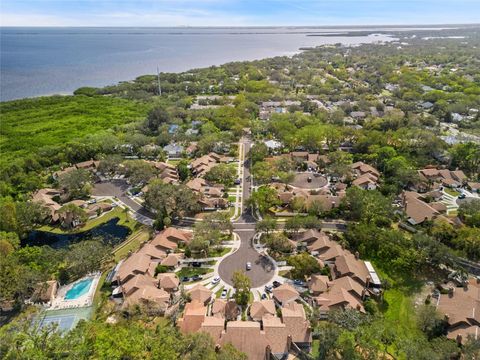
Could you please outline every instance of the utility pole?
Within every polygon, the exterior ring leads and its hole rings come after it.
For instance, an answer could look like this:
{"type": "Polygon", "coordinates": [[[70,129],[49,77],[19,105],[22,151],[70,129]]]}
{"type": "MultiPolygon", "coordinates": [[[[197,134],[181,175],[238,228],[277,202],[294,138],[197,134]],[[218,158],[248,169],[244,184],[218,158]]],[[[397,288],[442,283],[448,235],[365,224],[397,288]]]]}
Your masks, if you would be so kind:
{"type": "Polygon", "coordinates": [[[159,96],[163,95],[162,94],[161,87],[160,78],[160,74],[158,66],[157,67],[157,74],[158,86],[159,96]]]}

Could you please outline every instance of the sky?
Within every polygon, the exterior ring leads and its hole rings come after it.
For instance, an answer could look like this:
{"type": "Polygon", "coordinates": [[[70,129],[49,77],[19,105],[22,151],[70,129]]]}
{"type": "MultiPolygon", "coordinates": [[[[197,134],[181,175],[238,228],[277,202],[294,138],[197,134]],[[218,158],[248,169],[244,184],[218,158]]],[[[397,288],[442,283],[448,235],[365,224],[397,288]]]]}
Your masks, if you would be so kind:
{"type": "Polygon", "coordinates": [[[389,25],[480,23],[480,0],[0,0],[0,26],[126,26],[136,27],[161,26],[316,26],[339,25],[389,25]]]}

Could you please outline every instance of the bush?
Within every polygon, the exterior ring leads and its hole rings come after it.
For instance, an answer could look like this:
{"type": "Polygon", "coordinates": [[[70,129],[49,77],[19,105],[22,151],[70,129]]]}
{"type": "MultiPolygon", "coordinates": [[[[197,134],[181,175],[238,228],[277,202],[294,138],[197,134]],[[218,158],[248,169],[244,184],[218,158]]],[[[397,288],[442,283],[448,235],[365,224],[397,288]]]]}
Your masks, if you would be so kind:
{"type": "Polygon", "coordinates": [[[165,273],[169,271],[169,267],[162,265],[158,265],[155,270],[155,276],[160,273],[165,273]]]}

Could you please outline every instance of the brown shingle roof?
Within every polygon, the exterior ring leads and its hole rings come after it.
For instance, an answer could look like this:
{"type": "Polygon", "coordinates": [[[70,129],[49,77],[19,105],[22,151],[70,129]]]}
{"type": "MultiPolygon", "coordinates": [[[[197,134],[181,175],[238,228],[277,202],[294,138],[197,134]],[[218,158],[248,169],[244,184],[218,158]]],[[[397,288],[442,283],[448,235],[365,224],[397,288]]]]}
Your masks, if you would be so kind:
{"type": "Polygon", "coordinates": [[[263,316],[267,314],[274,315],[276,314],[275,304],[273,300],[263,300],[259,301],[254,301],[251,306],[250,309],[250,315],[252,319],[257,321],[261,320],[263,316]]]}
{"type": "Polygon", "coordinates": [[[439,212],[428,204],[421,200],[419,194],[413,192],[405,191],[404,194],[404,203],[405,211],[410,220],[414,225],[419,224],[426,220],[430,220],[434,218],[439,215],[439,212]]]}
{"type": "Polygon", "coordinates": [[[201,284],[197,284],[187,292],[189,294],[192,301],[196,300],[197,301],[201,303],[206,303],[211,297],[212,293],[213,292],[201,284]]]}
{"type": "Polygon", "coordinates": [[[117,274],[118,279],[122,283],[129,279],[131,277],[137,274],[144,274],[148,272],[150,266],[151,260],[150,256],[144,254],[134,253],[121,264],[117,274]]]}
{"type": "Polygon", "coordinates": [[[462,335],[463,340],[465,340],[467,334],[473,334],[477,339],[480,338],[480,282],[470,277],[466,287],[462,288],[454,288],[453,294],[441,294],[437,303],[437,309],[448,316],[448,323],[450,327],[448,331],[448,337],[454,339],[458,335],[462,335]]]}
{"type": "Polygon", "coordinates": [[[330,281],[328,276],[324,275],[312,275],[308,282],[308,287],[311,292],[315,294],[317,293],[321,293],[327,291],[330,286],[330,281]]]}
{"type": "Polygon", "coordinates": [[[177,289],[179,285],[179,280],[177,276],[173,273],[161,273],[157,275],[158,284],[159,288],[161,288],[167,291],[171,291],[177,289]]]}
{"type": "Polygon", "coordinates": [[[288,284],[282,284],[282,285],[274,289],[272,293],[275,300],[279,302],[280,304],[284,305],[289,303],[298,299],[299,295],[298,291],[292,286],[288,284]]]}

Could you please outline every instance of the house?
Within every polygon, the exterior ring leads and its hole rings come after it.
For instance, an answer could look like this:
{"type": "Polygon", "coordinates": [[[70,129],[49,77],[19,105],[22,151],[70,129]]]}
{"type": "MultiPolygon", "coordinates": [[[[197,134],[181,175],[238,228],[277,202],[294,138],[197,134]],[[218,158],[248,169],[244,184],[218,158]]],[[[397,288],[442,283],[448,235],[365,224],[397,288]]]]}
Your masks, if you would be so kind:
{"type": "Polygon", "coordinates": [[[436,303],[436,307],[439,312],[443,313],[448,324],[447,337],[451,339],[457,340],[458,343],[462,343],[469,335],[474,337],[474,339],[480,339],[480,279],[470,278],[464,287],[459,287],[453,288],[451,292],[447,294],[440,294],[436,303]]]}
{"type": "Polygon", "coordinates": [[[348,276],[353,279],[364,287],[368,288],[370,284],[370,274],[364,262],[361,259],[360,261],[358,252],[354,255],[347,251],[344,251],[344,253],[336,258],[333,269],[336,277],[337,278],[348,276]]]}
{"type": "Polygon", "coordinates": [[[54,299],[57,293],[58,289],[58,282],[55,280],[52,280],[39,283],[38,282],[31,299],[33,303],[51,303],[54,299]]]}
{"type": "Polygon", "coordinates": [[[151,244],[166,252],[170,252],[178,248],[179,245],[188,245],[192,239],[193,233],[171,227],[165,229],[155,236],[155,237],[151,242],[151,244]]]}
{"type": "Polygon", "coordinates": [[[264,143],[267,147],[270,150],[274,151],[282,147],[283,146],[281,142],[274,140],[267,140],[269,141],[265,141],[264,143]]]}
{"type": "Polygon", "coordinates": [[[191,162],[190,167],[192,173],[198,177],[202,176],[215,166],[217,165],[217,161],[221,158],[216,154],[212,153],[210,153],[194,160],[191,162]]]}
{"type": "Polygon", "coordinates": [[[177,291],[179,286],[179,280],[177,276],[173,273],[161,273],[157,275],[158,285],[158,287],[166,291],[166,292],[171,293],[177,291]]]}
{"type": "MultiPolygon", "coordinates": [[[[280,309],[281,317],[270,313],[272,309],[268,311],[257,321],[241,321],[233,320],[229,321],[218,315],[229,302],[219,301],[213,304],[215,315],[207,316],[207,306],[193,299],[191,302],[186,304],[184,313],[177,323],[183,333],[203,332],[210,335],[219,348],[227,344],[231,344],[240,351],[245,353],[248,359],[258,359],[265,360],[273,358],[286,358],[293,344],[308,352],[312,341],[311,329],[302,304],[291,303],[280,309]]],[[[266,306],[270,308],[271,304],[266,306]]]]}
{"type": "Polygon", "coordinates": [[[274,289],[273,288],[272,294],[273,298],[280,306],[284,306],[298,299],[300,295],[296,289],[292,286],[288,284],[283,284],[278,287],[274,289]]]}
{"type": "Polygon", "coordinates": [[[370,174],[365,174],[361,176],[352,181],[352,185],[361,188],[365,190],[375,190],[377,187],[377,180],[379,179],[370,174]]]}
{"type": "Polygon", "coordinates": [[[211,316],[218,317],[230,321],[237,320],[240,313],[240,308],[234,300],[215,299],[211,307],[211,316]]]}
{"type": "Polygon", "coordinates": [[[273,316],[276,314],[276,310],[275,303],[273,300],[263,300],[259,301],[254,301],[250,307],[249,311],[251,312],[249,314],[252,319],[253,320],[257,321],[261,321],[262,319],[265,315],[269,315],[273,316]]]}
{"type": "Polygon", "coordinates": [[[310,292],[313,296],[317,296],[327,291],[331,285],[329,284],[331,283],[328,276],[324,275],[311,275],[311,276],[307,283],[310,292]]]}
{"type": "Polygon", "coordinates": [[[169,159],[180,159],[184,150],[183,146],[179,145],[175,143],[165,145],[163,149],[166,153],[169,159]]]}
{"type": "Polygon", "coordinates": [[[155,162],[148,162],[153,165],[155,169],[159,171],[159,177],[164,181],[168,183],[177,183],[179,182],[179,178],[177,170],[175,166],[174,165],[163,162],[159,162],[153,161],[155,162]]]}
{"type": "Polygon", "coordinates": [[[54,202],[53,197],[61,196],[62,192],[55,189],[45,188],[39,190],[33,195],[32,200],[34,202],[40,203],[44,206],[47,207],[50,212],[50,218],[53,223],[59,220],[59,216],[57,213],[62,206],[55,201],[54,202]]]}
{"type": "Polygon", "coordinates": [[[169,306],[171,297],[169,293],[163,289],[158,288],[154,278],[146,274],[138,274],[131,278],[123,284],[121,286],[124,299],[124,306],[130,306],[136,304],[148,304],[152,303],[155,304],[164,310],[169,306]]]}
{"type": "Polygon", "coordinates": [[[452,171],[447,169],[426,168],[417,171],[421,181],[425,184],[436,186],[456,187],[460,186],[467,181],[467,177],[462,170],[456,170],[452,171]]]}
{"type": "Polygon", "coordinates": [[[153,277],[158,262],[152,262],[152,259],[147,255],[143,253],[135,253],[123,261],[118,270],[116,276],[119,284],[124,284],[137,275],[143,275],[147,274],[153,277]]]}
{"type": "Polygon", "coordinates": [[[168,130],[168,134],[172,135],[177,133],[179,129],[179,125],[177,124],[171,124],[170,126],[169,124],[168,130]]]}
{"type": "Polygon", "coordinates": [[[366,113],[362,111],[354,111],[350,113],[350,116],[353,118],[357,120],[364,119],[366,117],[366,113]]]}
{"type": "Polygon", "coordinates": [[[432,108],[434,105],[433,103],[426,101],[428,102],[424,102],[419,105],[425,110],[428,110],[432,108]]]}
{"type": "Polygon", "coordinates": [[[210,303],[213,292],[204,286],[200,284],[197,284],[187,292],[189,295],[192,302],[195,301],[200,303],[206,305],[210,303]]]}
{"type": "Polygon", "coordinates": [[[412,225],[417,225],[422,223],[426,220],[432,220],[440,216],[443,209],[440,204],[442,203],[427,203],[423,200],[421,195],[415,192],[408,191],[404,191],[402,195],[401,200],[403,205],[404,211],[407,217],[407,221],[412,225]],[[439,206],[436,209],[436,204],[439,206]]]}
{"type": "Polygon", "coordinates": [[[352,164],[351,167],[356,179],[351,183],[355,186],[357,186],[367,190],[372,190],[376,188],[380,177],[380,172],[369,164],[366,164],[360,161],[352,164]]]}
{"type": "Polygon", "coordinates": [[[176,268],[180,265],[183,258],[183,253],[169,253],[165,258],[161,260],[160,264],[161,266],[165,266],[171,268],[176,268]]]}

